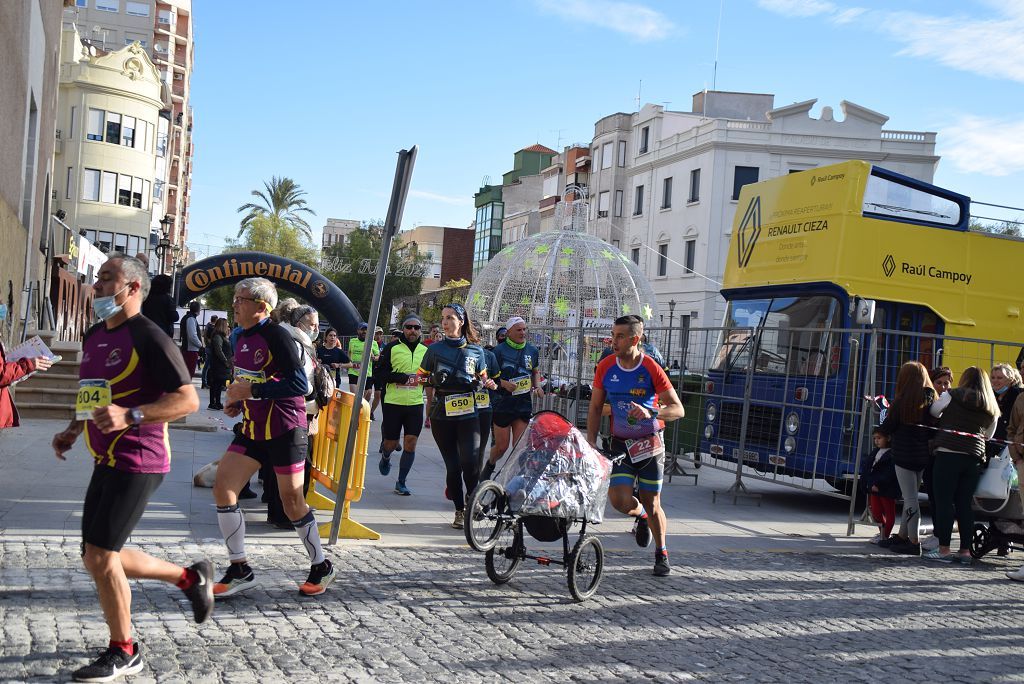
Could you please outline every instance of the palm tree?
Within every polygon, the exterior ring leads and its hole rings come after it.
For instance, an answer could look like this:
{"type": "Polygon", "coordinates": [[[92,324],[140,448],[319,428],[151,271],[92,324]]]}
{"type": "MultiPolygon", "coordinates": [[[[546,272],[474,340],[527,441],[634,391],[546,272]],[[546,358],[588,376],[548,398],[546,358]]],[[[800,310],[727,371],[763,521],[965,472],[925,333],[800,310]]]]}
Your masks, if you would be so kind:
{"type": "Polygon", "coordinates": [[[285,177],[272,177],[271,182],[264,182],[265,191],[253,190],[251,194],[259,199],[260,203],[247,203],[238,208],[238,212],[248,212],[241,221],[238,237],[242,236],[248,228],[253,219],[259,216],[272,215],[282,220],[288,225],[297,230],[309,240],[313,239],[308,222],[298,214],[303,211],[315,216],[314,211],[306,206],[306,200],[301,197],[307,194],[292,179],[285,177]]]}

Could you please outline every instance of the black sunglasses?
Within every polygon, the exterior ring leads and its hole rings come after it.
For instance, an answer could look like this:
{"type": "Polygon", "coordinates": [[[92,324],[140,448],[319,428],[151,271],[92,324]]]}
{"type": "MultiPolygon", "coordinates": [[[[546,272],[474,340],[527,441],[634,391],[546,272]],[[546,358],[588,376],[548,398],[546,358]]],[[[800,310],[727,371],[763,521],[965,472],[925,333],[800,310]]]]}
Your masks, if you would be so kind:
{"type": "Polygon", "coordinates": [[[420,330],[422,326],[416,325],[405,325],[404,328],[408,330],[420,330]]]}

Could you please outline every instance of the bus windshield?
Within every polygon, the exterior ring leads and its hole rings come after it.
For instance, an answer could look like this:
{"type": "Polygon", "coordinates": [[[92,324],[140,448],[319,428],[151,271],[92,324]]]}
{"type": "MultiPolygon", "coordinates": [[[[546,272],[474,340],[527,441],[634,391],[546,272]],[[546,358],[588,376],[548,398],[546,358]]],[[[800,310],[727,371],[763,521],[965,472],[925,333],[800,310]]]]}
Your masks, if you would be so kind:
{"type": "Polygon", "coordinates": [[[833,358],[839,359],[832,349],[839,341],[832,333],[838,309],[838,300],[830,296],[815,296],[733,300],[728,303],[725,328],[713,369],[728,372],[745,372],[754,358],[754,373],[788,374],[823,377],[834,371],[833,358]]]}

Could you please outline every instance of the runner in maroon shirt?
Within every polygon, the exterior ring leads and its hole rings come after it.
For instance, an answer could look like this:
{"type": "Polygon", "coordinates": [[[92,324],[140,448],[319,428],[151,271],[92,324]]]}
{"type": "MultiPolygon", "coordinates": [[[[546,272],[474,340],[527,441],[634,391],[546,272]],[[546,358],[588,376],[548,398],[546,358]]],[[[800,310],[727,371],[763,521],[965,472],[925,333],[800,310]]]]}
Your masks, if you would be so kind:
{"type": "Polygon", "coordinates": [[[224,413],[230,417],[242,415],[241,434],[237,435],[219,463],[213,493],[217,508],[218,522],[229,553],[230,567],[214,588],[216,598],[225,598],[256,586],[255,576],[248,563],[245,547],[245,518],[238,504],[238,494],[262,464],[273,466],[283,508],[309,554],[311,567],[307,580],[299,587],[302,595],[321,595],[336,576],[336,569],[324,555],[314,514],[305,501],[303,493],[304,468],[307,455],[307,426],[305,398],[310,389],[296,343],[288,332],[269,319],[269,313],[277,304],[277,292],[273,282],[263,278],[249,278],[236,284],[233,305],[235,322],[244,329],[236,341],[234,380],[227,389],[224,413]]]}
{"type": "Polygon", "coordinates": [[[95,662],[72,673],[76,681],[104,681],[139,672],[143,666],[140,649],[131,636],[131,589],[127,578],[162,580],[180,587],[192,603],[195,622],[202,623],[213,610],[213,566],[207,559],[185,568],[123,546],[142,515],[149,499],[170,468],[170,451],[166,424],[198,410],[198,397],[176,346],[167,334],[139,312],[150,286],[145,267],[134,258],[116,254],[103,263],[94,286],[94,311],[101,322],[90,329],[84,338],[75,421],[53,438],[52,447],[60,460],[85,430],[87,447],[96,462],[86,494],[82,514],[82,552],[84,564],[94,579],[110,633],[109,647],[95,662]]]}

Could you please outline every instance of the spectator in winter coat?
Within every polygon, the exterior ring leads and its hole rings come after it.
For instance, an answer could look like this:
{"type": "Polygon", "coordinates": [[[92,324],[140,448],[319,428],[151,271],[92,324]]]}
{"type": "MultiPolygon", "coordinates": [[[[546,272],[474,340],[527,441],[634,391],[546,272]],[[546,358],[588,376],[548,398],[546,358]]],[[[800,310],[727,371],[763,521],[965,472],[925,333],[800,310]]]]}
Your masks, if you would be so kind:
{"type": "Polygon", "coordinates": [[[898,534],[879,544],[897,553],[920,555],[919,530],[920,516],[919,493],[922,483],[923,472],[930,464],[929,440],[932,436],[929,426],[933,423],[928,410],[936,397],[927,369],[920,362],[907,362],[902,365],[898,374],[894,397],[880,430],[890,438],[894,465],[903,500],[903,507],[898,534]]]}
{"type": "Polygon", "coordinates": [[[963,373],[958,387],[942,395],[930,407],[931,416],[939,417],[939,430],[934,440],[935,452],[933,479],[935,533],[939,541],[939,547],[922,554],[927,560],[973,562],[970,550],[974,532],[972,501],[986,455],[986,442],[995,432],[999,408],[987,374],[976,367],[968,367],[963,373]],[[960,541],[959,552],[954,555],[950,550],[954,513],[958,526],[960,541]]]}
{"type": "Polygon", "coordinates": [[[35,371],[44,371],[52,367],[52,360],[47,357],[24,358],[9,362],[6,359],[6,352],[1,341],[0,343],[0,428],[16,427],[20,425],[19,415],[10,393],[9,388],[13,383],[35,371]]]}

